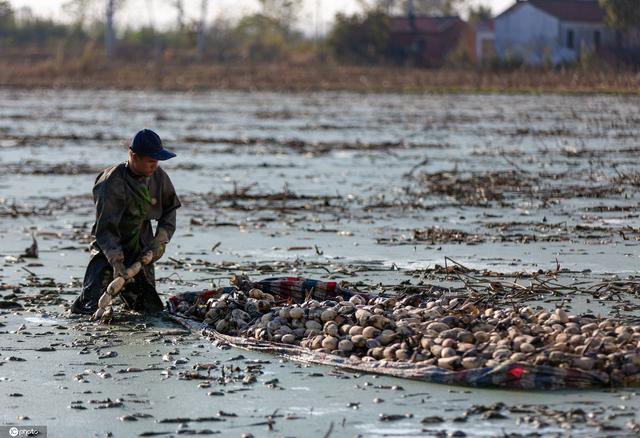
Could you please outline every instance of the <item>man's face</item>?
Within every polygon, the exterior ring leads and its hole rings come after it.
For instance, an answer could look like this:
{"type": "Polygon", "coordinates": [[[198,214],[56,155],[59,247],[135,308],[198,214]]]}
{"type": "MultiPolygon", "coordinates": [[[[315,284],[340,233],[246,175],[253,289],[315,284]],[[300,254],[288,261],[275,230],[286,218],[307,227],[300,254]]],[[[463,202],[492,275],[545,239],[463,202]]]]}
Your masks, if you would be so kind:
{"type": "Polygon", "coordinates": [[[150,157],[137,154],[133,152],[130,152],[130,158],[131,170],[137,175],[142,176],[149,177],[153,174],[156,169],[158,165],[158,160],[154,159],[150,157]]]}

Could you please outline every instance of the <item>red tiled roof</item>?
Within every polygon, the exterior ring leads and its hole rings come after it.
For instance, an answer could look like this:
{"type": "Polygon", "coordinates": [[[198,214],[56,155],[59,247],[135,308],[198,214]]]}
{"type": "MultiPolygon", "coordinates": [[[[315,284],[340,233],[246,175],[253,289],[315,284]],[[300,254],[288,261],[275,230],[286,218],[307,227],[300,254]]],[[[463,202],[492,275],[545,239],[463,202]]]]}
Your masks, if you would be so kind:
{"type": "Polygon", "coordinates": [[[453,25],[462,21],[459,17],[442,17],[416,16],[413,20],[415,28],[412,28],[411,19],[404,17],[392,17],[390,25],[390,29],[392,33],[409,33],[413,32],[426,33],[439,33],[444,31],[453,25]]]}
{"type": "Polygon", "coordinates": [[[520,0],[500,15],[503,15],[522,5],[529,4],[543,11],[564,21],[581,22],[594,22],[596,23],[603,22],[606,14],[597,1],[593,0],[530,0],[526,1],[520,0]]]}

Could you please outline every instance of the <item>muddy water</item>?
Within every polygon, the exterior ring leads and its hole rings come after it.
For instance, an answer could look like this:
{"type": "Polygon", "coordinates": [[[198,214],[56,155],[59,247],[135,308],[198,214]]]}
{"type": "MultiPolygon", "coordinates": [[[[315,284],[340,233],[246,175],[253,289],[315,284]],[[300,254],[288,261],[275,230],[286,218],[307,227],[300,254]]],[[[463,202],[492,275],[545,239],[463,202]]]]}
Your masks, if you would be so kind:
{"type": "MultiPolygon", "coordinates": [[[[233,350],[221,351],[196,335],[172,334],[176,327],[161,319],[118,320],[109,330],[64,317],[64,305],[76,295],[87,259],[86,245],[92,220],[91,185],[99,169],[126,159],[126,141],[142,126],[156,130],[179,156],[165,165],[183,201],[178,230],[157,273],[163,295],[227,283],[231,272],[244,271],[255,277],[290,274],[376,284],[398,284],[450,257],[467,266],[504,272],[567,269],[567,281],[634,276],[638,262],[638,169],[639,99],[607,96],[538,96],[424,95],[420,96],[332,94],[206,93],[185,94],[100,91],[0,91],[0,254],[6,258],[0,272],[3,297],[39,296],[43,290],[55,291],[56,301],[39,300],[20,310],[3,310],[0,347],[3,359],[15,356],[26,361],[6,360],[0,368],[1,423],[46,424],[53,436],[136,435],[146,432],[174,433],[178,429],[221,431],[223,435],[324,436],[370,436],[441,435],[494,436],[501,433],[556,435],[631,435],[639,402],[634,390],[531,393],[468,389],[341,373],[317,367],[305,368],[267,356],[233,350]],[[216,362],[245,368],[264,360],[256,383],[213,382],[209,388],[198,388],[199,381],[179,378],[195,364],[216,362]],[[491,405],[498,402],[527,408],[504,412],[507,419],[487,419],[476,413],[460,419],[472,405],[491,405]],[[32,233],[39,241],[40,259],[13,261],[31,242],[32,233]],[[158,423],[162,419],[213,417],[225,421],[158,423]],[[568,420],[566,414],[581,409],[588,421],[568,420]],[[423,425],[422,418],[439,415],[444,421],[423,425]],[[107,400],[122,399],[121,405],[101,409],[107,400]],[[381,422],[379,414],[408,416],[381,422]],[[117,357],[98,359],[107,351],[116,351],[117,357]],[[52,343],[55,351],[34,351],[52,343]],[[143,413],[130,422],[119,418],[143,413]],[[132,367],[146,371],[123,372],[132,367]]],[[[573,311],[609,312],[611,307],[574,296],[573,311]]]]}

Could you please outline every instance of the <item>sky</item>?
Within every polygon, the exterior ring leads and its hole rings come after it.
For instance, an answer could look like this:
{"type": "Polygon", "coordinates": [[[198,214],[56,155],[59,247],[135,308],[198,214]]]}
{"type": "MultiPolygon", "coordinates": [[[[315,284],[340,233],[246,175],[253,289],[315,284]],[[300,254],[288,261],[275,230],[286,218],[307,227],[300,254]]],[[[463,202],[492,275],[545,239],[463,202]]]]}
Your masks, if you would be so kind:
{"type": "MultiPolygon", "coordinates": [[[[124,23],[128,26],[153,25],[161,28],[173,25],[176,19],[172,0],[127,0],[126,8],[115,17],[119,23],[124,23]]],[[[300,18],[301,27],[308,30],[314,29],[317,22],[321,33],[325,31],[337,12],[352,13],[359,11],[357,0],[304,0],[305,5],[300,18]]],[[[258,0],[209,0],[208,20],[212,21],[221,17],[229,19],[235,19],[248,13],[255,12],[258,8],[258,0]]],[[[67,19],[61,7],[66,0],[8,0],[15,9],[26,6],[30,7],[36,16],[52,18],[62,20],[67,19]]],[[[516,0],[472,0],[473,3],[491,7],[495,14],[500,12],[512,4],[516,0]]],[[[185,0],[185,20],[194,20],[200,15],[200,0],[185,0]]],[[[93,0],[99,4],[106,3],[106,0],[93,0]]]]}

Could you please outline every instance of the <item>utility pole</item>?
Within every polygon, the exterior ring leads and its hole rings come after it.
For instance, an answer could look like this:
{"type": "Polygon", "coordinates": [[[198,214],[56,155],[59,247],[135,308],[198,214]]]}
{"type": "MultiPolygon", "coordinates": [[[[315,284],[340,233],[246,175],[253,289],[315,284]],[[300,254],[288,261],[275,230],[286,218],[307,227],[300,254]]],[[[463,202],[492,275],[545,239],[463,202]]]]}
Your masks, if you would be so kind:
{"type": "Polygon", "coordinates": [[[114,50],[114,38],[113,19],[115,8],[114,4],[115,0],[107,0],[106,11],[105,43],[106,56],[108,63],[112,61],[114,50]]]}
{"type": "Polygon", "coordinates": [[[197,47],[198,57],[198,61],[201,62],[204,60],[205,44],[205,32],[206,18],[208,6],[208,0],[201,0],[201,18],[198,27],[197,47]]]}

